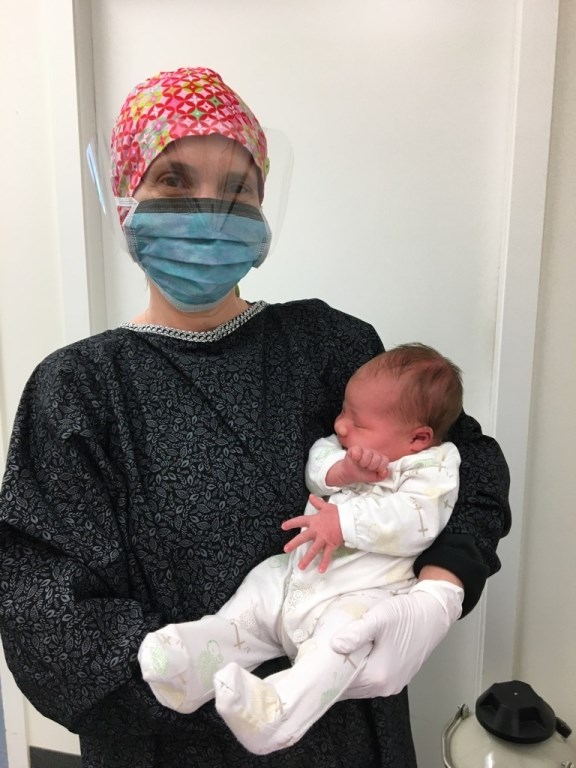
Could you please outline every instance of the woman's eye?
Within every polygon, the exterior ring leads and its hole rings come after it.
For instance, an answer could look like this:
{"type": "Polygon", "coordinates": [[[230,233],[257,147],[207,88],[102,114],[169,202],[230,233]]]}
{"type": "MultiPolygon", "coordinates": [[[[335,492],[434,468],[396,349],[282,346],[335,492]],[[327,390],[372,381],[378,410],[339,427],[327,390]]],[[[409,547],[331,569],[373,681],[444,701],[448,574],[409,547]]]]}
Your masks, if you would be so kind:
{"type": "Polygon", "coordinates": [[[257,205],[259,200],[257,190],[246,177],[239,178],[235,175],[233,175],[225,181],[222,191],[222,196],[227,199],[237,199],[257,205]]]}
{"type": "Polygon", "coordinates": [[[166,174],[159,179],[159,183],[170,188],[175,189],[181,189],[186,187],[186,182],[180,175],[176,174],[166,174]]]}
{"type": "Polygon", "coordinates": [[[238,196],[250,194],[251,190],[247,185],[241,182],[234,182],[226,185],[225,190],[225,194],[229,195],[238,196]]]}

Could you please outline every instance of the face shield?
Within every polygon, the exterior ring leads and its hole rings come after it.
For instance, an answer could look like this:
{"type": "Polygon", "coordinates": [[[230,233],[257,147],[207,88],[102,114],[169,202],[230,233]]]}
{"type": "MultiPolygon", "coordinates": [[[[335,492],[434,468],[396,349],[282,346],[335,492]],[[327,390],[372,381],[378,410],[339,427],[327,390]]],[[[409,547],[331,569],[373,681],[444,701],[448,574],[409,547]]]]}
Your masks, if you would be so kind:
{"type": "Polygon", "coordinates": [[[157,75],[134,89],[127,99],[113,129],[110,156],[102,136],[92,139],[86,150],[87,162],[97,191],[105,222],[117,244],[125,249],[173,304],[186,312],[212,306],[252,268],[260,266],[270,249],[273,230],[276,237],[284,216],[292,165],[291,146],[281,131],[263,130],[251,111],[217,74],[205,69],[188,69],[157,75]],[[111,169],[111,186],[107,179],[106,168],[111,169]],[[274,171],[269,174],[271,152],[274,171]]]}
{"type": "MultiPolygon", "coordinates": [[[[293,151],[290,141],[282,131],[276,129],[264,128],[269,154],[269,170],[263,188],[263,199],[257,203],[268,223],[273,237],[270,248],[272,250],[281,230],[286,212],[293,167],[293,151]]],[[[115,197],[110,186],[110,158],[109,143],[104,132],[91,138],[86,147],[85,158],[91,179],[96,191],[104,223],[108,231],[113,234],[115,244],[127,252],[128,247],[121,223],[136,205],[137,201],[134,197],[115,197]]],[[[220,165],[225,166],[225,157],[220,165]]],[[[172,181],[173,185],[179,182],[172,181]]]]}

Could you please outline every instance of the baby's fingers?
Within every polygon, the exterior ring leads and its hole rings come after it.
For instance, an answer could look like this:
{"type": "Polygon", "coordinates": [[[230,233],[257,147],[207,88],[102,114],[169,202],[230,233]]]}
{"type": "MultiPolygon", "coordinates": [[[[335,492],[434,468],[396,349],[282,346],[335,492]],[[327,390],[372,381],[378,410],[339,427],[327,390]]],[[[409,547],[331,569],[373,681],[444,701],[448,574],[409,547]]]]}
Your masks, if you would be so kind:
{"type": "Polygon", "coordinates": [[[316,541],[311,544],[311,545],[305,554],[300,560],[298,565],[301,570],[306,569],[312,562],[324,546],[316,541]]]}
{"type": "Polygon", "coordinates": [[[284,552],[289,553],[311,540],[313,537],[307,530],[303,531],[288,542],[284,547],[284,552]]]}
{"type": "Polygon", "coordinates": [[[320,564],[318,568],[318,573],[325,573],[332,559],[334,551],[334,547],[329,546],[327,545],[324,550],[320,564]]]}
{"type": "MultiPolygon", "coordinates": [[[[320,497],[313,494],[310,494],[308,498],[311,505],[319,512],[325,509],[329,505],[326,501],[320,497]]],[[[308,526],[310,523],[309,516],[304,516],[304,519],[308,519],[308,526]]]]}
{"type": "Polygon", "coordinates": [[[377,463],[378,459],[378,455],[371,449],[365,448],[358,446],[351,446],[347,452],[351,460],[361,469],[370,470],[374,469],[373,465],[377,463]]]}
{"type": "Polygon", "coordinates": [[[363,449],[358,446],[350,446],[347,450],[346,455],[350,460],[356,464],[360,464],[362,457],[363,453],[363,449]]]}
{"type": "Polygon", "coordinates": [[[368,471],[372,471],[377,473],[386,474],[389,461],[387,457],[384,455],[371,449],[363,449],[361,457],[358,460],[358,464],[368,471]]]}
{"type": "Polygon", "coordinates": [[[310,525],[310,521],[307,516],[296,516],[298,517],[291,518],[283,522],[281,525],[282,530],[291,530],[297,528],[306,528],[310,525]]]}

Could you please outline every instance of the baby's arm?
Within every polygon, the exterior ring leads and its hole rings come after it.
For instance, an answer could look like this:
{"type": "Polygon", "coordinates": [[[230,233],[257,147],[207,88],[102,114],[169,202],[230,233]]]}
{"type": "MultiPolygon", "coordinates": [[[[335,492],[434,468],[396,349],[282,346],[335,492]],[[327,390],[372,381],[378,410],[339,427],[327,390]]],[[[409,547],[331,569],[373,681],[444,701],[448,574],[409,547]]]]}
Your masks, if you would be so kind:
{"type": "MultiPolygon", "coordinates": [[[[388,458],[375,451],[355,446],[343,452],[336,436],[317,441],[311,449],[306,472],[306,476],[309,488],[320,495],[356,483],[374,483],[383,480],[388,474],[388,458]]],[[[338,507],[322,499],[317,495],[311,495],[308,500],[317,511],[316,515],[306,515],[295,517],[283,523],[282,528],[286,530],[301,528],[301,532],[285,546],[284,551],[289,553],[304,543],[313,542],[299,563],[300,569],[305,569],[321,551],[322,557],[318,571],[325,572],[335,551],[344,541],[341,528],[338,507]]]]}
{"type": "Polygon", "coordinates": [[[309,489],[320,495],[312,495],[308,499],[316,511],[316,515],[301,515],[287,520],[282,525],[282,530],[289,531],[299,527],[303,530],[283,547],[285,552],[291,552],[302,544],[311,543],[306,553],[299,563],[301,570],[307,568],[317,555],[323,553],[318,571],[323,574],[328,567],[334,551],[344,543],[338,507],[320,498],[321,495],[328,494],[347,485],[358,483],[375,483],[387,477],[389,460],[386,456],[371,449],[353,445],[347,451],[343,451],[336,435],[315,441],[312,447],[306,468],[306,479],[309,489]]]}
{"type": "Polygon", "coordinates": [[[335,550],[343,543],[350,548],[402,557],[415,557],[433,541],[446,523],[456,499],[458,484],[459,455],[456,447],[446,442],[432,459],[423,455],[404,462],[398,482],[388,489],[376,485],[373,493],[354,494],[337,506],[311,496],[310,501],[317,511],[317,515],[305,515],[286,521],[282,526],[285,531],[298,527],[304,529],[284,548],[288,553],[303,543],[313,542],[299,564],[301,568],[307,567],[315,556],[323,552],[320,571],[325,571],[335,550]]]}
{"type": "Polygon", "coordinates": [[[345,545],[350,548],[384,554],[394,557],[416,557],[430,545],[447,523],[457,498],[460,457],[456,447],[448,442],[442,445],[400,460],[393,465],[391,480],[374,486],[370,493],[348,494],[339,505],[340,522],[345,545]]]}

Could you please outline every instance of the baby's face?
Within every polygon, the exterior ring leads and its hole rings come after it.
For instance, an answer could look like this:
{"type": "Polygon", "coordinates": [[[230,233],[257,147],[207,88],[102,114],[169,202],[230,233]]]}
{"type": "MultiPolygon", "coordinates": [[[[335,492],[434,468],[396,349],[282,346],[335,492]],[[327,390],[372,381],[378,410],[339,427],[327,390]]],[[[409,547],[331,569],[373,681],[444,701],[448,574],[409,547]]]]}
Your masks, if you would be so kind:
{"type": "Polygon", "coordinates": [[[371,375],[360,374],[352,377],[347,385],[342,410],[335,421],[334,428],[342,446],[346,449],[355,446],[371,449],[386,456],[392,461],[414,452],[412,442],[413,428],[386,411],[385,404],[395,402],[400,394],[398,382],[391,377],[381,374],[377,378],[371,375]]]}

